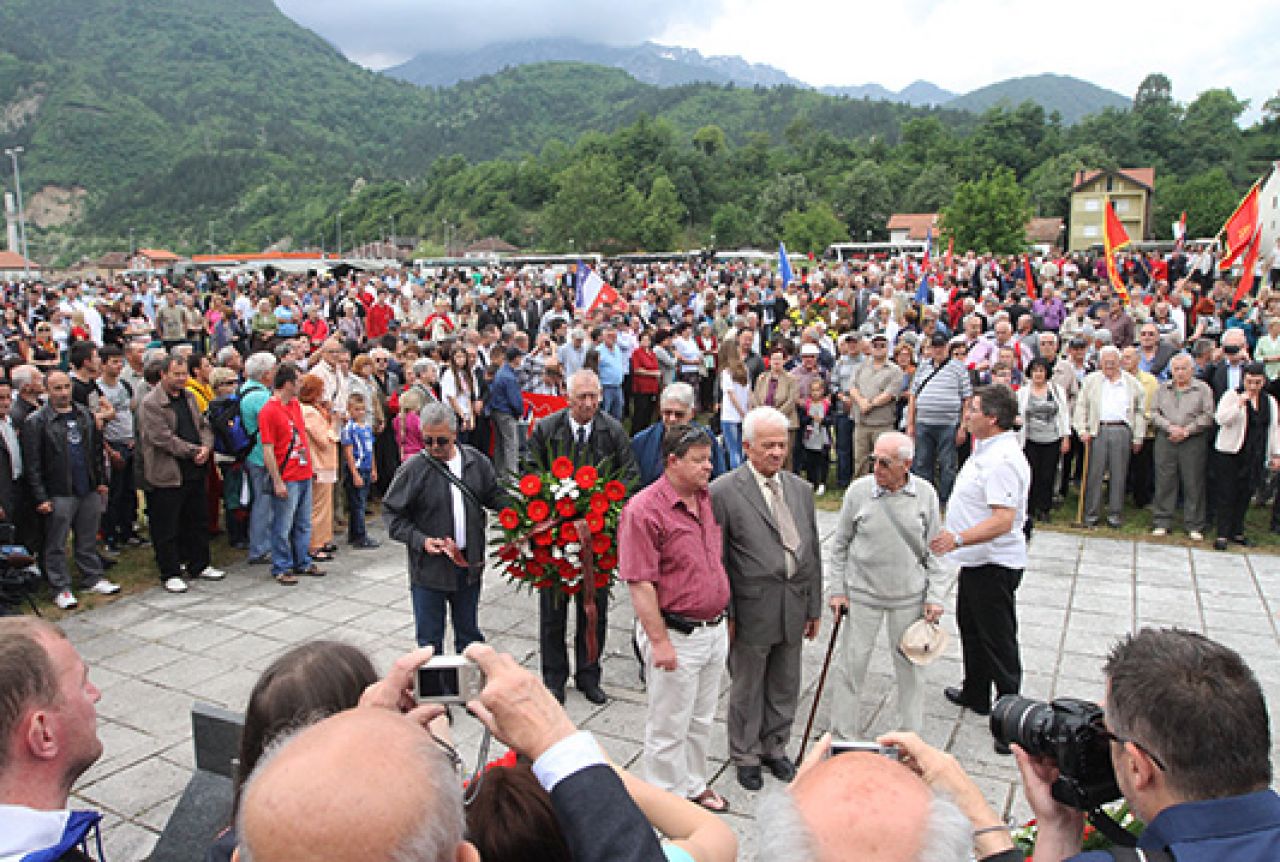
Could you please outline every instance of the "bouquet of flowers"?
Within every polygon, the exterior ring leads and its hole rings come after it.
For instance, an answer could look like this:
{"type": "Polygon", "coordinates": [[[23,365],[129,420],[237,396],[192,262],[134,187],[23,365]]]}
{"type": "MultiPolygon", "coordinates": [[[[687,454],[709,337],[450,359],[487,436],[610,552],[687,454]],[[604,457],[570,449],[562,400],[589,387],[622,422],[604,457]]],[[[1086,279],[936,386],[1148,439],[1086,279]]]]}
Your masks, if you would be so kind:
{"type": "MultiPolygon", "coordinates": [[[[1140,834],[1145,825],[1136,818],[1124,800],[1103,806],[1104,813],[1119,824],[1124,829],[1135,836],[1140,834]]],[[[1022,826],[1013,828],[1011,833],[1016,846],[1030,861],[1033,857],[1038,834],[1038,823],[1033,819],[1022,826]]],[[[1086,822],[1082,834],[1082,851],[1102,850],[1112,847],[1113,843],[1090,823],[1086,822]]]]}
{"type": "Polygon", "coordinates": [[[556,457],[547,471],[526,473],[508,489],[512,504],[499,512],[498,520],[504,534],[497,544],[499,564],[509,581],[533,590],[553,590],[565,596],[574,596],[582,590],[609,589],[616,577],[618,562],[616,536],[622,508],[629,492],[625,483],[608,474],[608,467],[577,466],[569,457],[556,457]]]}

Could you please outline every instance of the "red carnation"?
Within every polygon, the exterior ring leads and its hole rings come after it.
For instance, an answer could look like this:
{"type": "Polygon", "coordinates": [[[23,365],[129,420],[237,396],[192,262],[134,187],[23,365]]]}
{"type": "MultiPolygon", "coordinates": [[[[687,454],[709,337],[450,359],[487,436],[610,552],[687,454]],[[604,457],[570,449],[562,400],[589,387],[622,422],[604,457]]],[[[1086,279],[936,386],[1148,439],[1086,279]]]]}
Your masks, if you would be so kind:
{"type": "Polygon", "coordinates": [[[589,530],[593,533],[598,533],[602,531],[605,525],[603,517],[595,513],[589,513],[585,519],[589,530]]]}
{"type": "Polygon", "coordinates": [[[593,513],[601,515],[605,514],[608,510],[611,504],[608,498],[603,494],[598,493],[591,496],[589,506],[589,510],[593,513]]]}
{"type": "Polygon", "coordinates": [[[551,531],[547,530],[535,534],[533,538],[534,545],[547,546],[552,544],[554,540],[554,537],[551,531]]]}
{"type": "Polygon", "coordinates": [[[575,477],[575,481],[578,486],[583,489],[589,489],[593,487],[598,480],[598,472],[594,466],[586,465],[577,470],[575,477]]]}
{"type": "Polygon", "coordinates": [[[519,555],[519,550],[514,545],[508,544],[500,548],[497,555],[500,560],[507,562],[512,562],[518,559],[519,555]]]}
{"type": "Polygon", "coordinates": [[[502,527],[507,530],[514,530],[519,524],[520,519],[518,513],[514,510],[510,508],[503,508],[499,514],[498,518],[502,527]]]}
{"type": "Polygon", "coordinates": [[[564,497],[556,504],[556,508],[559,515],[565,518],[571,518],[577,515],[577,507],[575,502],[572,498],[564,497]]]}
{"type": "Polygon", "coordinates": [[[627,492],[626,487],[621,481],[613,480],[606,483],[604,490],[606,497],[613,502],[621,502],[626,498],[627,492]]]}
{"type": "Polygon", "coordinates": [[[542,578],[545,573],[545,568],[541,563],[535,562],[529,562],[526,567],[529,575],[535,578],[542,578]]]}
{"type": "Polygon", "coordinates": [[[582,584],[580,580],[579,582],[572,585],[565,585],[563,588],[564,593],[571,596],[578,594],[582,588],[582,584]]]}
{"type": "Polygon", "coordinates": [[[527,573],[521,566],[513,564],[513,565],[508,566],[506,570],[508,575],[514,578],[522,580],[527,577],[527,573]]]}
{"type": "Polygon", "coordinates": [[[562,456],[555,459],[551,466],[551,471],[552,475],[559,479],[563,480],[568,478],[573,474],[574,468],[573,462],[567,457],[562,456]]]}
{"type": "Polygon", "coordinates": [[[617,558],[613,554],[608,554],[600,557],[596,564],[598,568],[609,570],[616,568],[618,564],[617,558]]]}
{"type": "Polygon", "coordinates": [[[595,554],[600,555],[608,551],[611,546],[612,542],[609,536],[603,533],[599,533],[592,537],[592,549],[595,554]]]}
{"type": "Polygon", "coordinates": [[[542,488],[542,482],[539,476],[532,474],[527,474],[519,481],[519,488],[522,494],[527,497],[532,497],[538,494],[542,488]]]}
{"type": "Polygon", "coordinates": [[[529,505],[527,509],[527,514],[530,519],[536,523],[546,520],[550,514],[550,507],[545,501],[539,500],[534,500],[529,505]]]}
{"type": "Polygon", "coordinates": [[[596,589],[602,589],[608,587],[610,580],[610,574],[606,571],[597,569],[594,577],[596,589]]]}
{"type": "Polygon", "coordinates": [[[535,547],[533,550],[533,559],[539,563],[549,563],[552,559],[551,551],[545,547],[535,547]]]}

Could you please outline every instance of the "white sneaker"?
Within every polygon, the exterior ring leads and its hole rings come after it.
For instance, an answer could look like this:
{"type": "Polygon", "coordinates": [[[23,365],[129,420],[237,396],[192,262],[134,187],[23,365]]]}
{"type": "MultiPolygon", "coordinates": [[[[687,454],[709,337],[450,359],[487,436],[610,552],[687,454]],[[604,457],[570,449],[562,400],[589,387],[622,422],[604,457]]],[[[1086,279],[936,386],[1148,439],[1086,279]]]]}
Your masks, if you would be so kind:
{"type": "Polygon", "coordinates": [[[87,590],[100,595],[113,595],[121,591],[121,587],[103,576],[87,590]]]}
{"type": "Polygon", "coordinates": [[[180,577],[174,576],[165,580],[163,585],[166,590],[172,593],[185,593],[188,589],[188,584],[180,577]]]}
{"type": "Polygon", "coordinates": [[[66,610],[77,607],[78,601],[70,590],[64,590],[55,595],[54,602],[59,609],[66,610]]]}
{"type": "Polygon", "coordinates": [[[1199,531],[1192,530],[1188,532],[1188,537],[1191,541],[1200,542],[1204,540],[1203,534],[1199,531]]]}
{"type": "Polygon", "coordinates": [[[197,577],[210,580],[220,580],[226,577],[225,571],[216,568],[212,566],[206,566],[202,571],[198,573],[197,577]]]}
{"type": "Polygon", "coordinates": [[[1151,535],[1155,537],[1163,537],[1168,535],[1168,529],[1161,527],[1157,527],[1152,530],[1151,535]]]}
{"type": "Polygon", "coordinates": [[[825,494],[826,490],[825,485],[819,485],[816,491],[816,496],[821,496],[825,494]]]}

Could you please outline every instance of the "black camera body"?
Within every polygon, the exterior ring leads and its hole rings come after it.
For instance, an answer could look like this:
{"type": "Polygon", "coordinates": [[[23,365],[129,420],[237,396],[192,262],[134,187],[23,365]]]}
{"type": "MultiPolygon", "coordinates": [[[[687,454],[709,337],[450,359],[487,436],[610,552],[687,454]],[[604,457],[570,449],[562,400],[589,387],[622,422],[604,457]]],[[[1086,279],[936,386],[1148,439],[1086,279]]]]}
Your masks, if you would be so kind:
{"type": "Polygon", "coordinates": [[[1060,773],[1052,786],[1052,795],[1060,803],[1082,811],[1091,811],[1122,796],[1113,771],[1108,739],[1098,734],[1103,727],[1103,709],[1098,704],[1074,698],[1060,698],[1048,703],[1007,694],[997,701],[991,713],[990,726],[993,736],[1005,744],[1016,743],[1029,754],[1048,756],[1056,762],[1060,773]]]}

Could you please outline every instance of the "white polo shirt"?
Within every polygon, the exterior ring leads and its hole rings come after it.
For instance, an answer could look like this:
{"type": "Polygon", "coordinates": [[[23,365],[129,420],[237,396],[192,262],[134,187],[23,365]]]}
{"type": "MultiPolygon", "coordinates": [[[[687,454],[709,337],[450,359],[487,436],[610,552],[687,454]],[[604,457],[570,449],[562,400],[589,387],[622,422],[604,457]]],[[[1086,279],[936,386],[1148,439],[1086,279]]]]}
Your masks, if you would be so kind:
{"type": "Polygon", "coordinates": [[[966,461],[957,476],[945,516],[945,528],[954,535],[969,529],[992,516],[992,506],[1015,509],[1015,514],[1012,530],[991,541],[964,546],[947,555],[949,561],[960,566],[976,566],[995,564],[1014,569],[1024,569],[1027,561],[1026,542],[1023,530],[1030,483],[1030,468],[1014,431],[1006,431],[985,440],[975,441],[973,453],[966,461]]]}

